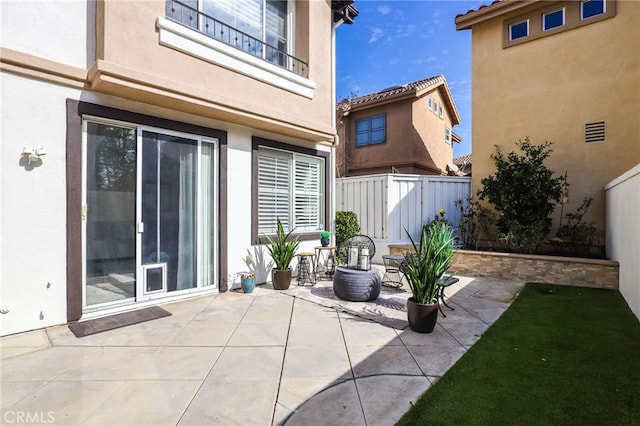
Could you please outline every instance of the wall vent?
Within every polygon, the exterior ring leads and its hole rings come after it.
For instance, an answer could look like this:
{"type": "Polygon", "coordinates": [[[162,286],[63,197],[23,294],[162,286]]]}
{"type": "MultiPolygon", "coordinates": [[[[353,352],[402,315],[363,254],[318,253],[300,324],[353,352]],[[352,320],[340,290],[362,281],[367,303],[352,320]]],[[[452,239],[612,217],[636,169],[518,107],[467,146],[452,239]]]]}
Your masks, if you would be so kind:
{"type": "Polygon", "coordinates": [[[596,122],[590,123],[585,124],[585,143],[600,142],[605,142],[605,121],[600,122],[596,122]]]}

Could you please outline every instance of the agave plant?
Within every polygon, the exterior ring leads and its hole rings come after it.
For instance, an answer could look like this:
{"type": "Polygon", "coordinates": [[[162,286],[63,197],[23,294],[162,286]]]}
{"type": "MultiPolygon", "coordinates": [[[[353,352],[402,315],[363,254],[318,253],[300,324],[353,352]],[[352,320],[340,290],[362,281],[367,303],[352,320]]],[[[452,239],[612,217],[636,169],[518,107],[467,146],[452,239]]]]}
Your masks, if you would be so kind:
{"type": "Polygon", "coordinates": [[[284,270],[289,269],[291,261],[294,257],[299,244],[298,238],[296,237],[289,239],[294,230],[294,229],[287,233],[286,233],[280,220],[278,217],[277,222],[276,238],[275,239],[269,235],[264,235],[268,242],[267,248],[278,270],[284,270]]]}
{"type": "Polygon", "coordinates": [[[414,241],[409,232],[405,230],[413,246],[414,252],[408,255],[403,263],[403,270],[410,286],[414,303],[431,304],[436,302],[438,283],[450,266],[453,253],[453,230],[447,222],[435,221],[422,227],[422,232],[419,244],[414,241]]]}

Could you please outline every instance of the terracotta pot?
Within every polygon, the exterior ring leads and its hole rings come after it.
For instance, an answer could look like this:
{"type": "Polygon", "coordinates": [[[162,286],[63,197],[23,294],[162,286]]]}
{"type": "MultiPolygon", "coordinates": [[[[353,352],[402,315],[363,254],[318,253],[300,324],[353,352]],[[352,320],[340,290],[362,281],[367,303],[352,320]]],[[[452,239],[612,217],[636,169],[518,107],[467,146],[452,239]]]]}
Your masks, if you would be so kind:
{"type": "Polygon", "coordinates": [[[292,276],[292,269],[290,268],[286,270],[279,270],[274,268],[272,271],[272,280],[273,288],[277,290],[285,290],[289,288],[291,282],[292,276]]]}
{"type": "Polygon", "coordinates": [[[421,333],[431,333],[436,325],[438,317],[438,303],[426,304],[415,303],[412,297],[408,299],[407,304],[408,320],[411,330],[421,333]]]}

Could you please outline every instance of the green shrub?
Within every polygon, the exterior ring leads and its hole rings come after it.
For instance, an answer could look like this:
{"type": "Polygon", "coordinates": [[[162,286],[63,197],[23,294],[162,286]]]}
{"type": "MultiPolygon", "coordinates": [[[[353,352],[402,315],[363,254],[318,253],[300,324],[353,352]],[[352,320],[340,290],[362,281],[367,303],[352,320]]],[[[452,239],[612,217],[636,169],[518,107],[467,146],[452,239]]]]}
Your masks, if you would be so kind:
{"type": "Polygon", "coordinates": [[[496,239],[497,232],[496,230],[497,216],[492,210],[469,197],[465,202],[463,199],[456,200],[455,204],[460,213],[460,219],[458,227],[459,234],[463,248],[474,249],[478,250],[479,241],[482,239],[492,241],[496,239]]]}
{"type": "Polygon", "coordinates": [[[560,199],[562,192],[561,184],[565,177],[554,177],[554,172],[545,166],[544,162],[550,155],[552,142],[545,142],[540,145],[533,145],[528,137],[515,143],[523,153],[511,152],[505,155],[497,144],[496,151],[491,157],[496,167],[496,173],[480,180],[484,188],[477,192],[481,200],[487,199],[495,208],[499,214],[498,227],[504,241],[515,251],[530,253],[535,250],[539,242],[549,233],[551,226],[551,215],[560,199]]]}
{"type": "Polygon", "coordinates": [[[574,254],[584,255],[588,252],[595,239],[596,229],[593,224],[584,222],[583,218],[593,201],[592,197],[585,197],[580,205],[575,212],[565,214],[566,222],[560,226],[556,234],[556,241],[560,241],[568,250],[574,254]]]}
{"type": "Polygon", "coordinates": [[[336,231],[335,235],[336,239],[336,245],[340,247],[350,238],[360,233],[360,225],[356,213],[351,211],[336,211],[336,231]]]}

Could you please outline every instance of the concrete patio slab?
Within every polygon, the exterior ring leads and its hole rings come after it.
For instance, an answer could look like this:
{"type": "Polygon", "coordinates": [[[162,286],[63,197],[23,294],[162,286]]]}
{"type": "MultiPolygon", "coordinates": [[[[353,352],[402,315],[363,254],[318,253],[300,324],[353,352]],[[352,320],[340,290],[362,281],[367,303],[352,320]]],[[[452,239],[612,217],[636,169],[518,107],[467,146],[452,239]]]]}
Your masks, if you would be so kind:
{"type": "MultiPolygon", "coordinates": [[[[56,424],[157,425],[197,425],[210,424],[233,425],[391,425],[401,417],[415,400],[445,373],[501,314],[524,283],[462,277],[459,283],[446,290],[447,301],[455,310],[444,309],[447,317],[440,317],[432,334],[415,333],[408,328],[396,328],[297,297],[291,292],[274,291],[269,285],[258,286],[251,295],[237,291],[198,297],[162,305],[172,316],[77,339],[66,325],[0,338],[1,415],[27,414],[53,416],[45,419],[56,424]]],[[[383,318],[391,309],[396,317],[402,307],[388,304],[373,306],[374,318],[383,318]]]]}

